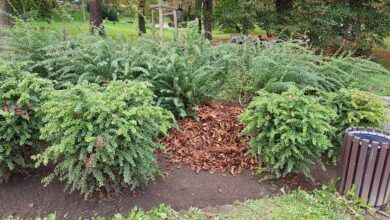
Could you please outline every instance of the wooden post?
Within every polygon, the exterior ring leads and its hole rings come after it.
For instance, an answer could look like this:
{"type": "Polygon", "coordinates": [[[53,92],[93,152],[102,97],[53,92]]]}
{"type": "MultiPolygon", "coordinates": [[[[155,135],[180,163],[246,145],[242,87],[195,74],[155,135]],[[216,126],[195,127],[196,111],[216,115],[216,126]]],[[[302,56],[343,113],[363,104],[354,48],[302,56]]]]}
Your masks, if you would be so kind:
{"type": "Polygon", "coordinates": [[[163,44],[164,31],[163,28],[164,30],[163,15],[163,8],[160,7],[159,10],[159,20],[160,36],[160,43],[163,44]]]}
{"type": "Polygon", "coordinates": [[[177,12],[178,11],[174,10],[173,9],[174,21],[175,34],[176,40],[178,37],[178,25],[177,12]]]}
{"type": "Polygon", "coordinates": [[[155,22],[154,11],[152,8],[151,12],[152,20],[152,25],[151,23],[152,27],[151,26],[152,29],[152,36],[154,40],[155,38],[155,22]]]}

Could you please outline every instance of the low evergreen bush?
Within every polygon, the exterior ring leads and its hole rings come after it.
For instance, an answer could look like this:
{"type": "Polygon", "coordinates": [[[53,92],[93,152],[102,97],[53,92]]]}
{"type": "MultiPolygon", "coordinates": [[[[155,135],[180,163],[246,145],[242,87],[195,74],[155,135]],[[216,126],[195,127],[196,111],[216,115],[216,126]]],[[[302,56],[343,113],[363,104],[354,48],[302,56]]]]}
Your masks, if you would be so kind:
{"type": "Polygon", "coordinates": [[[269,42],[262,44],[247,42],[241,45],[228,43],[215,46],[204,40],[198,32],[197,21],[188,23],[186,33],[181,36],[180,41],[174,40],[166,42],[162,45],[154,40],[146,37],[141,38],[135,43],[120,39],[104,38],[98,36],[80,35],[69,38],[54,32],[41,30],[33,28],[13,28],[6,33],[4,40],[0,41],[0,53],[7,57],[11,53],[17,60],[28,60],[33,63],[26,69],[37,73],[42,77],[58,81],[56,88],[63,88],[66,83],[78,84],[86,81],[102,85],[115,80],[128,80],[147,81],[154,85],[152,89],[156,95],[156,102],[163,107],[171,111],[178,117],[183,117],[194,115],[193,107],[198,104],[212,99],[221,98],[249,102],[256,94],[261,89],[279,94],[293,87],[303,88],[309,86],[319,91],[335,92],[347,86],[356,79],[374,73],[390,73],[378,64],[343,53],[330,57],[316,54],[312,51],[292,42],[281,43],[269,42]]]}
{"type": "Polygon", "coordinates": [[[19,61],[28,61],[32,63],[32,65],[23,66],[24,69],[30,72],[37,73],[40,75],[39,76],[47,77],[48,74],[44,67],[38,64],[47,58],[46,56],[45,47],[51,45],[55,45],[61,42],[61,37],[58,32],[34,27],[31,27],[27,25],[23,25],[20,27],[16,27],[8,29],[0,30],[0,57],[2,57],[6,60],[19,61]]]}
{"type": "Polygon", "coordinates": [[[223,46],[230,52],[225,52],[233,55],[236,59],[231,61],[234,67],[229,69],[232,80],[227,82],[224,88],[228,97],[237,99],[238,95],[246,100],[250,100],[259,90],[264,89],[269,92],[280,93],[284,92],[293,87],[304,88],[308,86],[320,91],[336,92],[340,89],[348,86],[359,77],[364,77],[369,74],[378,73],[389,73],[389,71],[374,62],[354,57],[350,54],[343,53],[330,56],[317,55],[312,51],[290,42],[284,43],[270,43],[260,46],[256,46],[251,43],[227,47],[223,46]]]}
{"type": "Polygon", "coordinates": [[[178,117],[194,116],[194,111],[193,107],[198,104],[215,98],[217,94],[221,92],[222,85],[229,79],[228,71],[231,66],[230,62],[233,57],[225,51],[210,46],[202,37],[192,21],[188,25],[187,31],[183,39],[185,43],[183,46],[174,41],[161,45],[157,42],[145,42],[143,49],[144,64],[139,65],[144,72],[139,78],[148,81],[154,85],[153,89],[158,98],[157,103],[173,112],[178,117]]]}
{"type": "Polygon", "coordinates": [[[155,155],[155,150],[161,146],[156,139],[159,134],[165,133],[172,124],[174,119],[171,113],[164,109],[154,105],[152,92],[149,83],[125,81],[114,81],[103,87],[96,84],[81,83],[63,90],[54,90],[47,93],[48,101],[42,105],[42,114],[45,125],[41,130],[41,138],[52,144],[43,153],[35,156],[36,166],[42,164],[46,165],[50,162],[55,162],[55,167],[53,173],[44,178],[43,182],[48,185],[57,175],[61,181],[66,181],[66,188],[71,191],[78,190],[86,197],[97,191],[109,192],[117,191],[122,187],[129,186],[133,188],[151,179],[158,171],[155,155]]]}
{"type": "Polygon", "coordinates": [[[386,107],[384,100],[379,96],[374,94],[356,89],[341,89],[337,92],[333,93],[321,93],[322,102],[323,104],[332,108],[336,111],[337,117],[332,123],[337,129],[336,135],[334,141],[335,146],[330,153],[334,153],[341,145],[343,140],[344,130],[350,127],[360,126],[361,127],[381,127],[387,120],[388,122],[386,107]]]}
{"type": "Polygon", "coordinates": [[[43,125],[40,117],[36,116],[42,101],[42,92],[52,86],[50,81],[36,77],[36,75],[20,70],[20,66],[6,63],[0,59],[0,182],[6,181],[12,171],[20,169],[29,168],[33,168],[33,162],[30,157],[41,148],[39,141],[39,130],[43,125]]]}
{"type": "Polygon", "coordinates": [[[336,117],[336,113],[330,108],[322,105],[317,97],[305,95],[305,91],[293,88],[279,95],[280,94],[261,92],[249,105],[247,109],[238,119],[246,125],[241,135],[250,135],[248,153],[258,156],[260,164],[265,166],[265,170],[272,173],[277,177],[285,176],[293,172],[302,173],[307,177],[311,177],[310,170],[310,166],[318,162],[322,167],[321,156],[326,150],[332,146],[330,138],[334,133],[334,129],[331,123],[336,117]]]}

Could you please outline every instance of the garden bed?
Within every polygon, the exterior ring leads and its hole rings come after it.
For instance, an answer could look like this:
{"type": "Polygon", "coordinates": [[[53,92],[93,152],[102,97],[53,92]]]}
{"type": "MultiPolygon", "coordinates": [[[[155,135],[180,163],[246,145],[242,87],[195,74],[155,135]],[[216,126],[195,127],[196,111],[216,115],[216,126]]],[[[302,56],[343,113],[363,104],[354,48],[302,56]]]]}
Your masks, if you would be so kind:
{"type": "Polygon", "coordinates": [[[257,165],[255,158],[245,155],[247,145],[240,136],[242,125],[236,120],[236,116],[242,112],[239,106],[217,103],[198,106],[197,111],[199,121],[187,118],[178,122],[180,130],[172,129],[169,136],[162,141],[167,146],[167,153],[160,152],[158,158],[159,166],[165,177],[159,177],[148,185],[143,185],[133,191],[128,188],[124,189],[119,195],[102,195],[85,201],[78,191],[70,193],[64,191],[64,184],[56,179],[46,187],[42,186],[41,179],[51,172],[49,168],[41,168],[35,171],[28,176],[14,175],[8,183],[2,185],[0,189],[0,213],[4,216],[12,215],[27,218],[32,218],[55,212],[58,218],[68,217],[72,219],[80,217],[110,216],[116,213],[128,214],[136,206],[148,209],[163,203],[177,210],[187,209],[191,207],[197,207],[201,208],[229,204],[237,200],[242,201],[267,197],[279,194],[290,189],[300,188],[310,190],[330,182],[336,176],[338,168],[331,165],[327,166],[327,171],[321,170],[319,166],[313,167],[312,172],[315,183],[300,175],[294,175],[278,180],[270,180],[259,182],[260,176],[255,174],[254,169],[257,165]]]}

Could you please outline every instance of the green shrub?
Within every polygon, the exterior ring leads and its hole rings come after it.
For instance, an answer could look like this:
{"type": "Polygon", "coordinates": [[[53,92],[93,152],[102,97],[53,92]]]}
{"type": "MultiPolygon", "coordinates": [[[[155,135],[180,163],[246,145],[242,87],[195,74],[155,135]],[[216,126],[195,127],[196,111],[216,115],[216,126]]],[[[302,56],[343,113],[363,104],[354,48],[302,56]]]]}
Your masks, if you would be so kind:
{"type": "Polygon", "coordinates": [[[20,27],[14,27],[9,29],[5,29],[5,32],[0,41],[0,56],[6,59],[11,60],[30,61],[34,64],[23,67],[28,71],[33,72],[45,77],[47,76],[47,71],[41,66],[36,64],[46,59],[46,53],[44,48],[49,45],[56,45],[61,41],[60,34],[54,31],[31,27],[24,25],[20,27]]]}
{"type": "Polygon", "coordinates": [[[161,133],[165,133],[172,124],[173,117],[171,113],[159,107],[154,106],[153,96],[149,83],[125,81],[114,81],[103,87],[96,84],[83,83],[64,90],[51,91],[47,93],[48,101],[43,104],[42,109],[43,120],[46,124],[41,130],[41,138],[52,144],[41,154],[34,157],[37,166],[43,163],[47,165],[50,161],[57,162],[53,173],[46,177],[42,182],[49,184],[57,175],[60,180],[65,180],[67,188],[71,191],[78,190],[87,197],[92,193],[102,190],[106,192],[116,191],[125,186],[135,187],[151,179],[158,170],[154,150],[161,146],[155,138],[161,133]]]}
{"type": "Polygon", "coordinates": [[[162,106],[170,110],[177,116],[184,117],[193,114],[193,106],[214,97],[220,92],[220,88],[226,81],[231,58],[229,51],[213,47],[206,42],[198,32],[192,21],[188,26],[187,33],[183,36],[184,46],[175,41],[167,42],[163,45],[151,39],[141,39],[135,44],[131,44],[125,41],[102,38],[98,36],[87,36],[81,35],[70,39],[48,44],[39,48],[40,53],[45,59],[35,59],[32,66],[39,69],[40,76],[49,78],[58,81],[56,88],[61,88],[68,83],[77,84],[86,81],[96,83],[101,85],[114,80],[128,80],[149,81],[153,86],[153,90],[157,96],[156,101],[162,106]]]}
{"type": "Polygon", "coordinates": [[[142,65],[145,72],[140,78],[148,81],[153,84],[155,93],[158,98],[158,103],[162,106],[172,111],[176,116],[185,117],[193,114],[193,109],[194,105],[207,101],[215,97],[221,90],[222,85],[228,80],[228,70],[232,56],[224,51],[212,47],[202,39],[196,28],[193,28],[193,23],[189,23],[187,32],[184,38],[185,46],[182,46],[176,42],[167,43],[162,46],[155,42],[147,43],[153,47],[148,50],[144,50],[144,55],[150,57],[145,59],[146,63],[142,65]]]}
{"type": "Polygon", "coordinates": [[[336,146],[340,146],[342,142],[345,128],[357,126],[366,127],[379,127],[388,120],[385,102],[380,96],[370,93],[358,90],[359,89],[341,89],[335,93],[322,93],[321,95],[323,104],[333,108],[337,114],[337,118],[333,121],[333,125],[337,128],[337,130],[334,142],[336,146]]]}
{"type": "Polygon", "coordinates": [[[231,76],[234,80],[228,81],[224,87],[228,97],[236,98],[240,95],[248,100],[260,89],[264,89],[269,92],[274,92],[279,94],[293,87],[303,88],[309,86],[321,91],[335,92],[342,88],[346,87],[357,78],[366,76],[367,74],[380,73],[388,73],[388,71],[376,63],[366,60],[354,57],[350,54],[337,54],[334,56],[329,56],[317,55],[312,51],[293,43],[270,43],[264,44],[264,48],[255,46],[251,43],[240,45],[225,47],[236,60],[231,61],[235,67],[231,68],[231,76]]]}
{"type": "Polygon", "coordinates": [[[41,120],[37,115],[40,106],[42,101],[41,94],[46,88],[51,87],[51,83],[47,80],[39,78],[32,74],[20,70],[19,66],[8,64],[0,59],[0,180],[7,180],[10,172],[18,169],[29,168],[33,167],[33,163],[29,157],[39,149],[39,129],[43,126],[41,120]]]}
{"type": "Polygon", "coordinates": [[[239,118],[246,126],[243,131],[242,135],[251,135],[249,142],[250,147],[248,152],[258,156],[260,164],[265,165],[267,171],[272,172],[276,177],[285,176],[290,173],[295,172],[301,172],[308,177],[312,177],[311,176],[309,167],[316,162],[322,165],[321,158],[322,153],[331,146],[331,140],[327,137],[334,134],[334,129],[330,124],[336,116],[334,110],[321,105],[317,97],[304,95],[304,92],[294,88],[280,95],[271,93],[261,92],[249,105],[247,109],[239,118]]]}
{"type": "Polygon", "coordinates": [[[111,39],[107,39],[96,36],[89,36],[81,35],[56,44],[51,44],[41,49],[46,58],[38,62],[34,65],[44,67],[48,78],[58,80],[57,88],[61,88],[67,83],[77,84],[86,81],[94,83],[103,84],[118,79],[118,75],[121,76],[126,74],[122,72],[126,69],[124,62],[127,62],[127,59],[132,59],[126,54],[122,54],[126,50],[120,49],[121,43],[117,44],[111,39]]]}

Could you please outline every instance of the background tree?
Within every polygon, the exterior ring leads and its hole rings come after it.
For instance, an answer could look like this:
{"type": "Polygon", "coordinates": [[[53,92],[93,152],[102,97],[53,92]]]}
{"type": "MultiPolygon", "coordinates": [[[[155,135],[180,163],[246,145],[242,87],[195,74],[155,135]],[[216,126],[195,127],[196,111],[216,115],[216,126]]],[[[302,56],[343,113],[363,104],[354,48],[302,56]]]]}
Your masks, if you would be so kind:
{"type": "Polygon", "coordinates": [[[201,0],[195,0],[195,16],[198,20],[199,33],[201,33],[202,29],[202,5],[203,1],[201,0]]]}
{"type": "Polygon", "coordinates": [[[256,7],[255,1],[251,0],[221,0],[215,7],[215,12],[214,14],[218,24],[221,29],[230,31],[233,30],[236,32],[246,34],[255,27],[256,15],[256,7]]]}
{"type": "Polygon", "coordinates": [[[138,9],[138,23],[139,31],[139,35],[146,33],[145,18],[145,10],[146,0],[139,0],[138,9]]]}
{"type": "Polygon", "coordinates": [[[101,35],[103,27],[102,23],[103,21],[102,12],[102,0],[90,0],[90,30],[91,34],[94,34],[97,30],[101,35]]]}
{"type": "Polygon", "coordinates": [[[11,6],[8,0],[1,0],[0,8],[2,9],[0,16],[0,25],[7,26],[11,26],[11,23],[12,25],[10,14],[11,16],[11,6]]]}
{"type": "Polygon", "coordinates": [[[389,0],[330,0],[326,1],[310,0],[294,0],[293,2],[285,0],[277,1],[275,12],[258,12],[258,16],[259,25],[264,28],[269,32],[290,37],[296,35],[300,36],[304,35],[308,36],[313,46],[324,48],[337,48],[341,47],[354,50],[358,54],[369,54],[374,46],[382,46],[384,38],[390,34],[390,13],[389,0]]]}
{"type": "Polygon", "coordinates": [[[211,40],[212,38],[212,27],[213,23],[212,19],[213,11],[213,0],[204,0],[203,4],[204,14],[204,28],[205,38],[208,38],[206,39],[211,40]]]}

